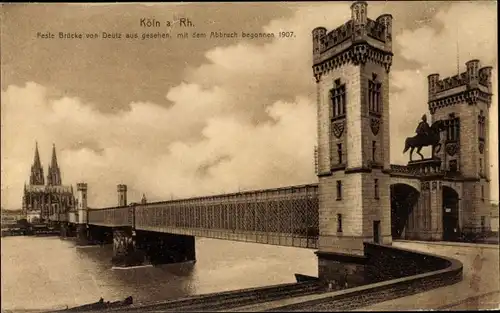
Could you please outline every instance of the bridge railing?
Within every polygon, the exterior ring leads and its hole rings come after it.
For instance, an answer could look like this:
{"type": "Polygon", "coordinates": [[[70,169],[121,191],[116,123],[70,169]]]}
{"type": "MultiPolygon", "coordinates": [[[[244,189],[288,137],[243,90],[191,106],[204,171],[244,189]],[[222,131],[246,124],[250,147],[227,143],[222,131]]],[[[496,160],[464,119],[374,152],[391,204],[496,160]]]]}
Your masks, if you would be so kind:
{"type": "Polygon", "coordinates": [[[239,193],[175,200],[145,204],[136,204],[132,206],[89,210],[88,215],[89,224],[112,227],[121,226],[131,226],[137,229],[160,228],[206,229],[215,230],[225,230],[233,232],[272,233],[301,237],[317,237],[318,229],[318,188],[317,184],[272,189],[252,191],[239,193]]]}
{"type": "Polygon", "coordinates": [[[433,160],[425,160],[422,162],[416,162],[410,165],[391,165],[391,174],[395,176],[398,175],[405,176],[420,177],[444,174],[440,167],[440,163],[433,160]]]}
{"type": "Polygon", "coordinates": [[[318,198],[305,199],[275,199],[268,201],[263,201],[246,203],[240,202],[211,204],[191,205],[184,203],[173,203],[151,206],[136,206],[135,211],[135,228],[160,227],[193,228],[274,233],[305,235],[318,226],[318,198]]]}
{"type": "Polygon", "coordinates": [[[127,207],[121,206],[123,207],[118,207],[99,209],[93,209],[88,211],[88,223],[94,225],[113,227],[129,226],[133,226],[134,207],[127,207]]]}

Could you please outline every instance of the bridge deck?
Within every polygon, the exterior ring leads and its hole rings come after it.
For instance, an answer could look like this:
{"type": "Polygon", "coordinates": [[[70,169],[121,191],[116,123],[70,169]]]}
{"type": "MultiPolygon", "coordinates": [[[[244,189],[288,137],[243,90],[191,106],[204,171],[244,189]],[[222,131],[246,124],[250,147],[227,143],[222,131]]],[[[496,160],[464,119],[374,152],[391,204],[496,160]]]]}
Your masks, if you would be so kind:
{"type": "MultiPolygon", "coordinates": [[[[317,241],[319,233],[319,215],[318,184],[310,184],[280,188],[175,200],[143,204],[134,204],[127,206],[88,210],[87,219],[88,224],[109,227],[132,227],[137,230],[152,231],[238,241],[261,243],[308,248],[317,248],[317,241]]],[[[418,177],[405,166],[392,166],[395,182],[405,182],[419,189],[418,177]],[[404,181],[400,174],[407,177],[408,182],[404,181]]],[[[78,216],[75,212],[71,212],[64,217],[59,216],[59,221],[77,222],[78,216]]]]}
{"type": "Polygon", "coordinates": [[[275,189],[263,190],[196,198],[175,200],[145,204],[136,204],[125,207],[115,207],[88,211],[88,224],[112,227],[128,226],[140,230],[170,233],[229,240],[271,244],[307,248],[317,248],[318,226],[318,185],[304,185],[275,189]]]}
{"type": "Polygon", "coordinates": [[[314,234],[307,236],[285,233],[273,233],[236,230],[232,231],[224,229],[197,229],[189,228],[167,227],[143,227],[140,230],[192,236],[216,239],[267,244],[274,245],[295,247],[302,248],[317,249],[318,236],[314,234]]]}

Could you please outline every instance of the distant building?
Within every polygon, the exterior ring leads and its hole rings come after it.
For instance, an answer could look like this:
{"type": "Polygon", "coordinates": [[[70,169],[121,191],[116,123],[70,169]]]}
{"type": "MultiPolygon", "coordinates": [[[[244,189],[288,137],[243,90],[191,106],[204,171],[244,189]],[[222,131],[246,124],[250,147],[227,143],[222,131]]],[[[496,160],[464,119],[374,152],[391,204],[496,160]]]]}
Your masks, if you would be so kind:
{"type": "Polygon", "coordinates": [[[499,207],[498,203],[494,203],[492,204],[491,215],[491,230],[495,232],[498,232],[499,230],[499,224],[500,222],[499,217],[500,213],[499,211],[499,207]]]}
{"type": "Polygon", "coordinates": [[[42,220],[47,220],[49,216],[58,213],[62,213],[74,207],[75,203],[75,199],[72,186],[66,186],[62,184],[61,172],[58,165],[56,154],[55,145],[53,145],[51,162],[48,168],[47,180],[44,179],[44,172],[40,160],[38,149],[38,145],[36,143],[34,161],[31,170],[29,185],[25,184],[22,202],[22,211],[26,216],[29,222],[37,219],[42,220]]]}
{"type": "Polygon", "coordinates": [[[21,219],[26,218],[26,217],[22,212],[21,210],[3,210],[2,208],[1,213],[1,224],[4,225],[10,225],[15,224],[21,219]]]}

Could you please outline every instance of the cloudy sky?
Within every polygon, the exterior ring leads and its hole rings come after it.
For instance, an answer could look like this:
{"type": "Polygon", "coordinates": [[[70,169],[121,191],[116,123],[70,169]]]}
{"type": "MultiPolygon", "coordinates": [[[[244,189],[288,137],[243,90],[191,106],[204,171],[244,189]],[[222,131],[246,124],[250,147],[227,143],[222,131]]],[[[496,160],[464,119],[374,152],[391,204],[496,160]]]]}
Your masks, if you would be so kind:
{"type": "MultiPolygon", "coordinates": [[[[38,141],[42,162],[46,174],[52,143],[56,144],[64,184],[86,181],[89,185],[89,205],[95,207],[116,205],[116,184],[128,184],[130,201],[138,201],[143,192],[151,200],[155,200],[315,182],[313,151],[316,139],[315,85],[311,68],[312,52],[311,29],[324,25],[329,31],[350,18],[349,2],[328,3],[150,4],[146,5],[132,4],[87,5],[79,4],[12,4],[2,6],[2,91],[1,95],[2,137],[2,178],[1,207],[13,209],[20,208],[23,183],[29,180],[35,142],[38,141]],[[195,25],[188,32],[234,31],[238,32],[293,31],[296,38],[286,39],[125,39],[37,39],[37,33],[80,32],[85,33],[118,32],[122,33],[169,32],[174,35],[185,30],[177,26],[148,29],[140,26],[140,18],[153,18],[160,21],[188,17],[195,25]]],[[[408,157],[401,154],[404,138],[413,135],[420,115],[427,112],[427,75],[437,71],[442,77],[456,74],[458,41],[460,70],[464,70],[466,61],[477,58],[485,65],[494,66],[495,95],[497,83],[496,1],[481,2],[369,2],[368,15],[373,19],[383,12],[394,16],[394,61],[391,73],[391,163],[406,164],[408,157]]],[[[490,113],[492,193],[493,200],[498,200],[497,103],[495,96],[490,113]]]]}

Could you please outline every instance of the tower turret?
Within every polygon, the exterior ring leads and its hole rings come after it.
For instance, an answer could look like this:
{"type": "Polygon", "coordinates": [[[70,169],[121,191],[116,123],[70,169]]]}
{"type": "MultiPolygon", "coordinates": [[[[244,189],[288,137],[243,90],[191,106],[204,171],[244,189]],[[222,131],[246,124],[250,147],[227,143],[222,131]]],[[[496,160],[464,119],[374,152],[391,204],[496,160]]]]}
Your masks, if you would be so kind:
{"type": "Polygon", "coordinates": [[[476,88],[479,82],[479,63],[480,61],[476,59],[466,62],[467,71],[468,83],[469,88],[476,88]]]}
{"type": "Polygon", "coordinates": [[[391,14],[384,14],[379,16],[376,20],[376,22],[382,25],[383,25],[383,37],[385,40],[385,45],[386,49],[388,49],[392,50],[392,22],[393,18],[391,14]]]}
{"type": "Polygon", "coordinates": [[[122,184],[118,184],[117,186],[118,200],[118,206],[126,206],[127,204],[127,185],[122,184]]]}
{"type": "Polygon", "coordinates": [[[487,67],[482,67],[479,71],[479,84],[480,84],[488,88],[488,92],[491,93],[492,93],[492,89],[491,76],[493,67],[489,66],[485,66],[487,67]]]}
{"type": "Polygon", "coordinates": [[[88,220],[88,208],[87,199],[88,187],[87,183],[77,183],[77,202],[78,220],[78,224],[83,225],[87,224],[88,220]]]}
{"type": "Polygon", "coordinates": [[[80,210],[86,210],[87,208],[87,192],[88,188],[87,183],[78,183],[77,186],[77,201],[78,205],[77,209],[80,210]]]}
{"type": "Polygon", "coordinates": [[[438,84],[440,76],[440,75],[435,73],[433,74],[428,75],[428,98],[430,99],[434,99],[438,90],[438,84]]]}
{"type": "Polygon", "coordinates": [[[318,27],[314,29],[313,29],[312,33],[313,41],[313,58],[315,58],[315,59],[319,57],[323,48],[321,38],[326,35],[326,31],[327,31],[325,27],[318,27]]]}
{"type": "Polygon", "coordinates": [[[353,25],[354,30],[354,34],[353,39],[355,40],[362,39],[366,33],[367,15],[367,3],[364,1],[357,1],[351,5],[351,18],[353,25]]]}

